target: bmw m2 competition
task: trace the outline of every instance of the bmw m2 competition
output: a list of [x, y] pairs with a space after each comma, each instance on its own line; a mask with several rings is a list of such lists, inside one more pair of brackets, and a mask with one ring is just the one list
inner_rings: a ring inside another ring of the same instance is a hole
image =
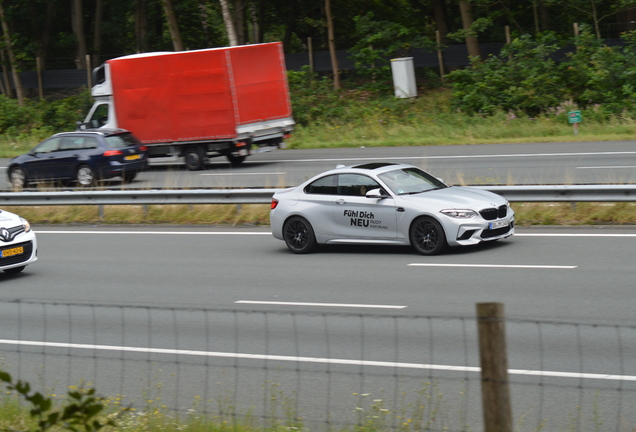
[[36, 237], [27, 220], [12, 213], [0, 210], [0, 269], [7, 273], [19, 273], [29, 264], [37, 260], [37, 244]]
[[486, 241], [494, 241], [514, 235], [514, 213], [506, 199], [499, 195], [476, 188], [449, 186], [421, 169], [410, 165], [390, 163], [367, 163], [346, 167], [342, 166], [314, 177], [297, 187], [278, 191], [273, 195], [270, 216], [273, 237], [284, 241], [292, 252], [302, 254], [314, 251], [318, 244], [381, 244], [412, 245], [417, 252], [426, 255], [440, 254], [448, 247], [473, 245]]

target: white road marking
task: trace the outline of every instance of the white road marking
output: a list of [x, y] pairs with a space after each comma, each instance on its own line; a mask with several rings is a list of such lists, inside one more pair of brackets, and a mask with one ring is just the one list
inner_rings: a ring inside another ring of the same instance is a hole
[[307, 159], [285, 160], [269, 160], [266, 162], [275, 163], [313, 162], [357, 161], [378, 160], [411, 160], [434, 159], [450, 159], [473, 158], [493, 158], [536, 157], [567, 156], [587, 156], [610, 155], [631, 155], [636, 154], [636, 151], [626, 151], [622, 152], [591, 152], [569, 153], [548, 153], [526, 154], [492, 154], [470, 155], [436, 156], [419, 156], [397, 157], [371, 157], [349, 158]]
[[[409, 369], [419, 369], [458, 372], [469, 372], [480, 373], [480, 367], [428, 364], [399, 362], [346, 359], [273, 355], [223, 352], [167, 349], [122, 346], [30, 341], [0, 339], [0, 344], [11, 345], [94, 350], [162, 354], [196, 356], [241, 359], [277, 361], [284, 361], [300, 363], [309, 363], [332, 364], [356, 366], [368, 366]], [[566, 378], [627, 381], [636, 381], [636, 376], [625, 375], [548, 371], [517, 369], [508, 369], [509, 374], [514, 375], [536, 376]]]
[[286, 174], [286, 172], [273, 172], [255, 173], [251, 173], [241, 172], [239, 173], [233, 172], [231, 173], [225, 173], [203, 174], [199, 174], [202, 176], [229, 176], [238, 175], [242, 176], [249, 175], [279, 175]]
[[584, 167], [575, 167], [578, 169], [606, 169], [625, 168], [636, 168], [636, 166], [586, 166]]
[[118, 234], [133, 235], [137, 234], [146, 235], [266, 235], [271, 236], [271, 232], [191, 232], [183, 231], [185, 232], [155, 231], [48, 231], [44, 230], [42, 231], [38, 230], [34, 233], [38, 234]]
[[391, 305], [382, 305], [360, 304], [349, 304], [327, 303], [294, 302], [261, 301], [242, 300], [234, 302], [240, 304], [251, 304], [270, 305], [293, 306], [307, 306], [330, 307], [360, 308], [373, 308], [396, 309], [400, 309], [407, 308], [407, 306]]
[[483, 264], [453, 264], [431, 263], [412, 263], [407, 265], [410, 266], [435, 267], [457, 267], [480, 268], [506, 268], [529, 269], [574, 269], [579, 266], [566, 266], [544, 265], [505, 265]]

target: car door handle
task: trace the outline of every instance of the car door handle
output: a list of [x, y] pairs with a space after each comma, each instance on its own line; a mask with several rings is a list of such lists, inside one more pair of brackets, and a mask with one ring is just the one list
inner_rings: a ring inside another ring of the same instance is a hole
[[346, 200], [342, 199], [337, 199], [335, 202], [340, 205], [342, 205], [346, 204]]
[[397, 210], [397, 212], [405, 212], [405, 209], [403, 207], [399, 207], [395, 210]]

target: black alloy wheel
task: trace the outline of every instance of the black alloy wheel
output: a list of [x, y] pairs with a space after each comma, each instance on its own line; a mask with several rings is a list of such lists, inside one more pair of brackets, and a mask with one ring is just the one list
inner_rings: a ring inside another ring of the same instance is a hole
[[410, 242], [417, 252], [424, 255], [435, 255], [444, 251], [447, 246], [445, 233], [438, 221], [428, 217], [422, 217], [413, 222], [410, 231]]
[[304, 254], [312, 252], [316, 249], [317, 245], [313, 229], [308, 221], [301, 217], [296, 216], [289, 219], [285, 224], [283, 230], [283, 237], [288, 248], [293, 252], [297, 254]]

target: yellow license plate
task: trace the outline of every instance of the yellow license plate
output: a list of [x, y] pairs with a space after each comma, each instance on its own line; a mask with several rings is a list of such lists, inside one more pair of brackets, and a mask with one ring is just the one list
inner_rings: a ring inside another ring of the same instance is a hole
[[125, 160], [136, 160], [141, 158], [141, 155], [137, 154], [135, 155], [133, 155], [125, 156]]
[[15, 247], [17, 248], [6, 249], [2, 251], [2, 258], [4, 258], [24, 253], [24, 248], [22, 247]]

